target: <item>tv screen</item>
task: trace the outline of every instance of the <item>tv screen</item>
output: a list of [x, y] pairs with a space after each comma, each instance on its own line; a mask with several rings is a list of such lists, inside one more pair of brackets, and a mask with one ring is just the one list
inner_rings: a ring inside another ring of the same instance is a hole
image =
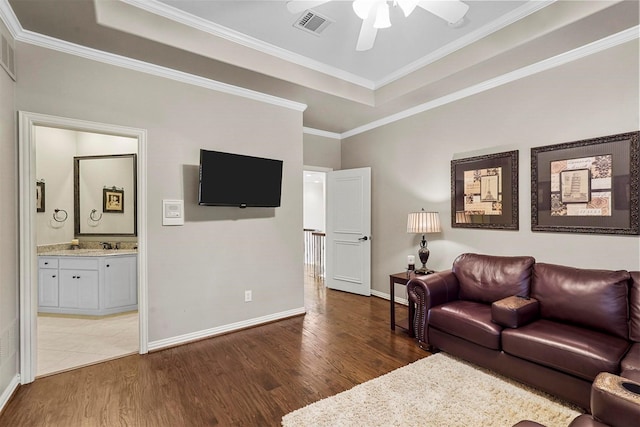
[[199, 204], [207, 206], [265, 207], [279, 207], [281, 203], [282, 162], [283, 161], [200, 149], [199, 189]]

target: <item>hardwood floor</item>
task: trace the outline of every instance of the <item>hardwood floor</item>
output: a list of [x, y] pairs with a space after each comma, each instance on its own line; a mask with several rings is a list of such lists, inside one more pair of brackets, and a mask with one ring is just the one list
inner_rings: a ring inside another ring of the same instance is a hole
[[389, 301], [374, 297], [363, 297], [325, 289], [323, 284], [307, 276], [305, 286], [307, 315], [297, 317], [141, 356], [135, 355], [36, 380], [33, 384], [21, 386], [0, 416], [0, 426], [279, 426], [282, 415], [320, 399], [330, 396], [429, 355], [417, 347], [414, 341], [398, 329], [394, 332], [389, 329]]

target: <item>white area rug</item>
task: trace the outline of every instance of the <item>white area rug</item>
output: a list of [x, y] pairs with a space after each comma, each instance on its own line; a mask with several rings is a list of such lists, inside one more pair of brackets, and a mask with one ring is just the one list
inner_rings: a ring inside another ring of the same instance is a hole
[[313, 426], [432, 426], [489, 427], [510, 426], [524, 419], [535, 421], [547, 426], [566, 427], [572, 419], [581, 413], [577, 408], [570, 407], [545, 394], [442, 353], [438, 353], [364, 383], [331, 397], [319, 401], [285, 415], [281, 421], [284, 427]]

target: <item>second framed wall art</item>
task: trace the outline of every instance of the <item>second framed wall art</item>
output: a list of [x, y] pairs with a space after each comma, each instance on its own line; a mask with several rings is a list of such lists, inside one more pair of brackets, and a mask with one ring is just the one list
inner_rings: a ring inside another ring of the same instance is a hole
[[639, 210], [640, 206], [639, 171], [640, 167], [639, 132], [626, 133], [542, 147], [531, 148], [531, 165], [532, 231], [541, 231], [633, 235], [640, 234]]

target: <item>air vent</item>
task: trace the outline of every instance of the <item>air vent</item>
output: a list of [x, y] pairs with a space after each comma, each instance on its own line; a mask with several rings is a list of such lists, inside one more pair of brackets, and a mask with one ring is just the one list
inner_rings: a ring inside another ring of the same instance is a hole
[[305, 31], [319, 36], [330, 24], [334, 22], [334, 21], [311, 10], [306, 10], [298, 20], [294, 23], [294, 27], [298, 28]]
[[16, 80], [15, 69], [14, 54], [14, 50], [13, 48], [4, 34], [1, 34], [1, 52], [0, 63], [14, 81]]

